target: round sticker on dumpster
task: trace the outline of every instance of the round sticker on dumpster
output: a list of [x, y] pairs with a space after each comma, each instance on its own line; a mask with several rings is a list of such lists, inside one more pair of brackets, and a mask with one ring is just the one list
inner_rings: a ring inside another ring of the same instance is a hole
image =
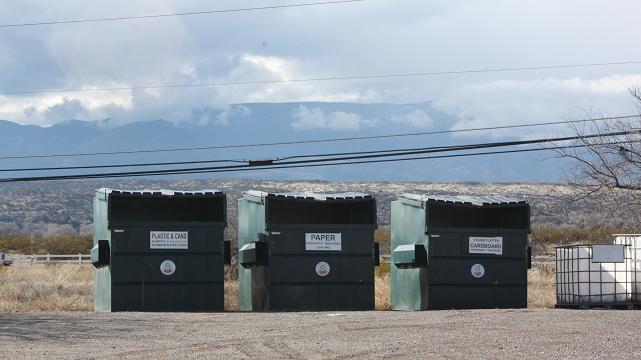
[[176, 270], [176, 266], [174, 262], [170, 260], [165, 260], [160, 264], [160, 269], [162, 274], [168, 276], [173, 275]]
[[480, 278], [484, 276], [485, 272], [483, 265], [479, 264], [474, 264], [471, 268], [471, 274], [476, 278]]
[[323, 277], [328, 275], [330, 271], [330, 265], [326, 262], [319, 262], [316, 266], [315, 270], [318, 275]]

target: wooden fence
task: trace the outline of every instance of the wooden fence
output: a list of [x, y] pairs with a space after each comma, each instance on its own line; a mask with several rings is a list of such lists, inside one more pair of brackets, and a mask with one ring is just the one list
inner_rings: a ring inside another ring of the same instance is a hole
[[59, 264], [80, 265], [82, 266], [87, 265], [91, 265], [90, 255], [86, 254], [58, 255], [49, 254], [37, 255], [16, 255], [6, 254], [6, 259], [14, 261], [11, 266], [21, 267], [32, 266], [38, 266], [50, 264]]

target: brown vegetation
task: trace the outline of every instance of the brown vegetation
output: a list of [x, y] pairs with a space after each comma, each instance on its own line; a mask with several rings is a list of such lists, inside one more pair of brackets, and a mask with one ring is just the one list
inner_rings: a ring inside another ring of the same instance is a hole
[[528, 272], [528, 307], [533, 308], [552, 308], [556, 302], [554, 275], [554, 270], [552, 266], [541, 266]]
[[375, 283], [375, 310], [391, 310], [391, 280], [390, 273], [388, 272], [386, 273], [382, 273], [376, 276]]
[[43, 236], [14, 235], [9, 236], [0, 237], [0, 252], [10, 253], [31, 254], [55, 254], [59, 255], [76, 254], [88, 254], [92, 246], [92, 235], [65, 235]]
[[538, 255], [549, 254], [553, 254], [555, 246], [574, 244], [600, 244], [613, 243], [614, 239], [612, 234], [629, 233], [630, 231], [625, 229], [609, 227], [591, 228], [565, 227], [534, 227], [531, 236], [532, 245], [534, 254]]
[[374, 237], [374, 241], [379, 243], [379, 247], [381, 255], [389, 255], [391, 252], [391, 229], [388, 227], [381, 227], [375, 231]]
[[49, 311], [88, 311], [92, 309], [93, 294], [92, 287], [92, 268], [85, 266], [61, 265], [52, 265], [48, 266], [26, 267], [17, 268], [12, 266], [8, 267], [0, 267], [0, 312], [26, 312]]
[[[20, 267], [0, 267], [0, 313], [15, 312], [67, 311], [89, 311], [93, 310], [92, 268], [88, 266], [62, 265], [52, 265], [50, 266]], [[543, 267], [529, 272], [528, 307], [539, 308], [548, 308], [553, 306], [555, 301], [554, 292], [553, 271], [552, 267]], [[376, 310], [391, 310], [390, 291], [390, 274], [381, 272], [376, 278]], [[225, 281], [225, 310], [230, 311], [237, 311], [239, 307], [238, 299], [239, 289], [237, 276], [228, 271]]]

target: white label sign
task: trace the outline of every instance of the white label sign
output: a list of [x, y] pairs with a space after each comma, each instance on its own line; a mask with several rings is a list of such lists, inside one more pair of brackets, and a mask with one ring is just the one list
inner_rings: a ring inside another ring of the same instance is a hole
[[624, 245], [592, 245], [592, 263], [621, 263], [625, 262], [624, 249]]
[[469, 237], [469, 254], [485, 254], [502, 255], [503, 245], [503, 237]]
[[188, 231], [150, 231], [150, 249], [188, 249]]
[[305, 249], [308, 251], [341, 251], [341, 233], [305, 233]]

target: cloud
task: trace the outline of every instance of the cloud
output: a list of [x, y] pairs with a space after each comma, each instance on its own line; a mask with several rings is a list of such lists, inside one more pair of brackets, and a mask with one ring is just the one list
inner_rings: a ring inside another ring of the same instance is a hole
[[292, 117], [297, 119], [289, 125], [295, 130], [322, 130], [343, 131], [358, 130], [366, 126], [374, 126], [377, 121], [365, 119], [360, 115], [355, 113], [339, 111], [328, 113], [326, 114], [321, 108], [309, 108], [306, 106], [301, 106], [292, 112]]
[[236, 118], [243, 118], [248, 116], [252, 114], [252, 110], [245, 106], [241, 105], [234, 105], [225, 108], [221, 113], [216, 116], [216, 123], [224, 126], [229, 125], [230, 121]]
[[86, 120], [100, 120], [111, 116], [111, 109], [119, 109], [119, 111], [129, 111], [133, 108], [131, 91], [101, 91], [99, 92], [79, 92], [71, 94], [59, 94], [55, 93], [16, 97], [0, 96], [0, 119], [7, 119], [21, 123], [45, 125], [50, 125], [57, 122], [71, 119]]
[[405, 124], [409, 125], [416, 128], [427, 128], [432, 126], [433, 120], [427, 113], [420, 109], [415, 109], [405, 113], [396, 113], [391, 116], [391, 121], [396, 123]]
[[[616, 75], [593, 79], [572, 78], [568, 79], [552, 78], [537, 79], [524, 81], [510, 80], [493, 81], [462, 86], [449, 91], [433, 103], [434, 108], [454, 116], [459, 120], [452, 128], [457, 129], [557, 121], [567, 119], [578, 119], [592, 116], [629, 114], [635, 111], [633, 102], [627, 91], [628, 86], [641, 83], [641, 74], [631, 74], [629, 75]], [[518, 135], [522, 136], [567, 130], [564, 125], [554, 128], [527, 128], [496, 131], [493, 135], [497, 137]], [[458, 136], [475, 136], [475, 133], [463, 133]]]
[[[310, 101], [333, 102], [365, 102], [380, 101], [382, 97], [379, 91], [370, 85], [349, 85], [344, 88], [340, 83], [324, 82], [297, 82], [292, 82], [257, 84], [247, 84], [240, 86], [227, 86], [219, 88], [219, 99], [224, 103], [259, 102], [295, 102]], [[230, 66], [228, 72], [215, 80], [219, 82], [235, 82], [286, 81], [294, 79], [303, 79], [311, 77], [308, 69], [303, 69], [299, 59], [286, 57], [260, 55], [252, 53], [244, 53], [240, 55], [234, 54], [227, 55]]]
[[[612, 17], [612, 5], [598, 0], [540, 1], [518, 2], [504, 0], [440, 2], [408, 0], [403, 8], [385, 1], [362, 4], [346, 4], [237, 13], [36, 27], [31, 29], [5, 29], [0, 40], [0, 91], [72, 88], [125, 87], [144, 85], [260, 81], [393, 73], [432, 72], [485, 68], [614, 61], [639, 58], [638, 34], [630, 30], [638, 26], [639, 0], [617, 1], [617, 17]], [[47, 125], [60, 121], [63, 113], [46, 109], [77, 99], [88, 112], [79, 114], [86, 120], [110, 118], [116, 123], [162, 118], [170, 121], [213, 122], [217, 114], [231, 104], [247, 102], [281, 102], [294, 101], [415, 103], [433, 99], [456, 99], [456, 92], [469, 86], [504, 81], [529, 82], [540, 76], [569, 80], [582, 75], [581, 81], [604, 78], [614, 74], [638, 72], [638, 65], [624, 66], [422, 77], [408, 77], [226, 86], [106, 92], [8, 96], [0, 96], [0, 118], [24, 123]], [[225, 0], [215, 1], [195, 0], [188, 3], [176, 0], [117, 0], [96, 3], [89, 7], [79, 7], [70, 2], [26, 0], [4, 2], [0, 23], [10, 23], [152, 14], [241, 7], [239, 1]], [[398, 122], [418, 127], [430, 125], [422, 115], [400, 116]], [[584, 104], [587, 99], [571, 96], [564, 99], [566, 108]], [[420, 35], [421, 47], [408, 34]], [[589, 91], [590, 96], [598, 97], [599, 91]], [[371, 19], [376, 19], [376, 27], [371, 26]]]
[[45, 112], [45, 116], [49, 119], [56, 121], [61, 121], [70, 119], [74, 119], [85, 118], [89, 116], [89, 111], [85, 107], [81, 101], [77, 99], [69, 99], [65, 98], [62, 103], [56, 104], [48, 108]]

